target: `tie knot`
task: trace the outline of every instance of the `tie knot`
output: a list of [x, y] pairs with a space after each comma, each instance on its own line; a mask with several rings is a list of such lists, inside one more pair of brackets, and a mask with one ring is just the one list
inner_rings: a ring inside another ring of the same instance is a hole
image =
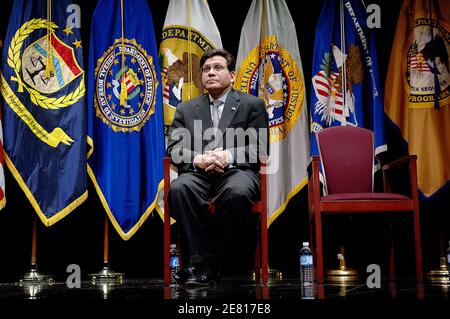
[[215, 99], [214, 101], [213, 99], [213, 105], [216, 107], [220, 106], [222, 103], [223, 102], [219, 99]]

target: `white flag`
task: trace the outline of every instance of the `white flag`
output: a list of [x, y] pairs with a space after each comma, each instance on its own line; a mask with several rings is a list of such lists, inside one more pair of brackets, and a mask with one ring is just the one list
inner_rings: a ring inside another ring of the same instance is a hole
[[183, 101], [191, 99], [203, 94], [203, 89], [201, 81], [201, 73], [199, 67], [199, 61], [203, 53], [211, 49], [222, 48], [220, 34], [210, 11], [206, 0], [171, 0], [169, 4], [167, 13], [162, 33], [162, 41], [160, 47], [161, 68], [163, 87], [164, 119], [166, 134], [175, 114], [176, 106]]
[[236, 89], [261, 97], [266, 103], [269, 119], [270, 143], [270, 157], [267, 169], [268, 205], [268, 226], [282, 213], [290, 199], [307, 184], [307, 168], [309, 160], [309, 132], [307, 106], [304, 79], [295, 26], [287, 6], [284, 0], [253, 0], [243, 26], [237, 59], [237, 73], [235, 85]]
[[[206, 0], [170, 0], [162, 34], [162, 40], [160, 47], [161, 76], [163, 88], [164, 124], [166, 137], [175, 114], [176, 108], [178, 104], [201, 95], [204, 91], [201, 81], [201, 75], [199, 62], [202, 55], [208, 50], [222, 48], [220, 34], [213, 18]], [[156, 208], [162, 219], [164, 206], [163, 197], [163, 190], [161, 190], [158, 197], [158, 204]], [[171, 181], [177, 177], [177, 173], [171, 169]]]

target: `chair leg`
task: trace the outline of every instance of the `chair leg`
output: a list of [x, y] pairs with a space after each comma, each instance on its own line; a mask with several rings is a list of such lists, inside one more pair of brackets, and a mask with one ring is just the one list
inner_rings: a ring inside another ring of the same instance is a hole
[[163, 240], [163, 274], [164, 284], [169, 285], [171, 280], [170, 275], [170, 214], [169, 210], [168, 197], [170, 186], [170, 158], [165, 157], [164, 160], [164, 211]]
[[258, 283], [260, 282], [261, 264], [261, 238], [259, 237], [255, 254], [255, 265], [254, 269], [255, 273], [255, 282]]
[[392, 220], [390, 223], [390, 239], [389, 237], [390, 243], [389, 263], [389, 279], [392, 281], [396, 279], [395, 262], [395, 254], [394, 249], [395, 251], [394, 244], [394, 226]]
[[314, 221], [313, 223], [314, 216], [312, 211], [310, 208], [309, 215], [309, 240], [313, 254], [314, 262], [316, 262], [317, 258], [316, 251], [316, 247], [314, 233]]
[[315, 248], [316, 252], [317, 264], [316, 268], [317, 272], [317, 282], [320, 284], [324, 282], [324, 264], [323, 260], [322, 241], [322, 229], [321, 212], [316, 211], [315, 218], [315, 231], [316, 243]]
[[260, 242], [261, 248], [261, 267], [262, 279], [261, 283], [266, 286], [268, 282], [268, 241], [267, 222], [267, 218], [266, 209], [263, 209], [263, 211], [261, 214], [261, 230], [260, 228], [261, 234], [261, 238]]
[[416, 267], [416, 279], [418, 283], [422, 283], [423, 281], [422, 255], [421, 242], [420, 220], [420, 217], [418, 208], [417, 207], [414, 211], [414, 233], [415, 245]]
[[[164, 284], [169, 286], [170, 282], [170, 230], [170, 220], [164, 222], [163, 231], [164, 232], [163, 237], [164, 237], [163, 252], [164, 257], [163, 259], [164, 263], [163, 267], [164, 275]], [[165, 214], [169, 213], [166, 210]]]

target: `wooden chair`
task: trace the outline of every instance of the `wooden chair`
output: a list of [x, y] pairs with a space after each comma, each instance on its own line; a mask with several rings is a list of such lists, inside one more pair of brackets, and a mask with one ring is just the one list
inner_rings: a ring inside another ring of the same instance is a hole
[[[313, 250], [316, 257], [316, 265], [317, 281], [321, 284], [324, 280], [324, 270], [322, 234], [322, 219], [325, 214], [399, 212], [412, 212], [415, 247], [416, 269], [416, 281], [423, 282], [419, 207], [416, 164], [417, 157], [414, 155], [406, 156], [382, 167], [384, 192], [378, 193], [373, 192], [374, 176], [374, 139], [372, 131], [356, 127], [341, 126], [326, 128], [320, 131], [316, 135], [320, 156], [313, 156], [312, 163], [312, 174], [309, 181], [309, 209], [311, 242], [314, 243]], [[391, 193], [388, 171], [403, 164], [409, 165], [409, 195]], [[324, 194], [321, 194], [321, 188], [319, 178], [319, 166], [321, 162], [324, 186]]]
[[[266, 176], [265, 172], [266, 166], [265, 162], [261, 162], [260, 186], [261, 190], [261, 200], [255, 201], [252, 208], [251, 212], [260, 215], [260, 222], [258, 225], [258, 242], [255, 257], [255, 278], [256, 282], [260, 282], [264, 285], [266, 285], [268, 281], [268, 247], [267, 224], [267, 195]], [[170, 169], [171, 159], [165, 156], [164, 161], [164, 244], [164, 281], [165, 285], [170, 285], [170, 215], [167, 197], [170, 187]], [[211, 214], [215, 212], [215, 206], [211, 201], [208, 208]]]

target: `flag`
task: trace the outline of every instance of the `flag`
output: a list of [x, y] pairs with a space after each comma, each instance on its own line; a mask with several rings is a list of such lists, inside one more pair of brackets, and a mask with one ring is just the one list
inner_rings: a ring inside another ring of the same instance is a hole
[[[3, 145], [3, 132], [1, 118], [2, 118], [1, 113], [1, 103], [0, 105], [0, 209], [1, 209], [5, 206], [6, 202], [5, 191], [5, 187], [4, 168]], [[2, 42], [0, 39], [0, 51], [2, 48]]]
[[295, 26], [285, 1], [261, 0], [253, 0], [243, 25], [237, 58], [237, 68], [235, 88], [253, 95], [262, 97], [266, 103], [269, 119], [270, 149], [270, 157], [267, 168], [267, 191], [268, 226], [272, 223], [283, 211], [292, 197], [307, 183], [307, 168], [309, 160], [309, 131], [304, 79]]
[[[0, 209], [4, 208], [6, 204], [5, 189], [4, 165], [4, 161], [3, 138], [3, 132], [1, 120], [2, 116], [0, 111]], [[0, 50], [1, 48], [1, 41], [0, 43]]]
[[87, 197], [85, 101], [85, 88], [81, 39], [80, 34], [81, 17], [79, 7], [67, 0], [49, 2], [45, 0], [15, 0], [13, 7], [2, 54], [1, 92], [3, 105], [4, 150], [5, 162], [44, 224], [50, 226], [78, 207]]
[[315, 134], [324, 128], [332, 126], [352, 126], [368, 128], [374, 132], [374, 139], [375, 155], [387, 150], [384, 133], [384, 115], [383, 102], [378, 70], [378, 63], [375, 45], [375, 33], [365, 25], [367, 14], [360, 0], [351, 0], [343, 1], [325, 0], [316, 28], [312, 70], [312, 82], [310, 112], [311, 120], [311, 155], [319, 155]]
[[[162, 32], [162, 41], [159, 49], [163, 94], [164, 116], [164, 127], [166, 136], [175, 114], [177, 105], [183, 101], [186, 101], [201, 95], [204, 91], [201, 78], [200, 65], [200, 59], [207, 50], [222, 48], [221, 37], [206, 0], [170, 0]], [[163, 219], [164, 193], [161, 189], [158, 200], [157, 211]], [[171, 181], [177, 177], [177, 171], [171, 170]]]
[[440, 189], [447, 185], [450, 178], [450, 143], [449, 139], [450, 133], [450, 77], [449, 58], [450, 4], [447, 0], [431, 1], [412, 1], [408, 0], [403, 3], [400, 13], [391, 54], [386, 83], [385, 106], [385, 111], [394, 125], [400, 132], [407, 143], [409, 153], [418, 155], [418, 182], [420, 191], [427, 197], [431, 197]]
[[155, 207], [157, 191], [163, 187], [163, 168], [164, 144], [162, 99], [159, 63], [151, 13], [146, 0], [100, 0], [93, 14], [91, 29], [89, 60], [88, 99], [88, 140], [94, 147], [88, 158], [88, 172], [103, 205], [113, 225], [121, 237], [125, 240], [129, 239], [139, 228]]
[[165, 131], [167, 136], [169, 127], [173, 120], [177, 105], [183, 101], [191, 99], [203, 94], [203, 88], [199, 63], [202, 55], [208, 50], [222, 48], [220, 34], [215, 23], [206, 0], [170, 0], [162, 33], [162, 41], [160, 45], [160, 53], [163, 94]]

